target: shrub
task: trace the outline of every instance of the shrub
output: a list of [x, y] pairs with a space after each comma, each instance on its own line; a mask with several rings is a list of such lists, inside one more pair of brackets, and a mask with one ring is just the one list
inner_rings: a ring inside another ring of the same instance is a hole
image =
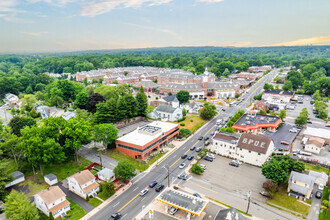
[[262, 186], [269, 194], [272, 199], [273, 197], [278, 190], [278, 185], [271, 180], [269, 179], [267, 179], [263, 184], [263, 186]]
[[156, 97], [156, 100], [158, 100], [158, 97]]
[[180, 126], [185, 126], [185, 123], [180, 123]]
[[85, 199], [88, 203], [89, 199], [88, 194], [87, 196], [86, 194], [86, 199]]
[[193, 165], [191, 169], [192, 172], [196, 174], [201, 175], [204, 170], [198, 163], [197, 163], [193, 164]]
[[187, 118], [185, 117], [182, 118], [177, 120], [177, 122], [180, 122], [185, 120]]
[[93, 198], [92, 194], [91, 196], [90, 194], [89, 198]]
[[184, 129], [180, 129], [179, 134], [181, 136], [186, 137], [190, 136], [191, 132], [189, 129], [182, 128]]
[[193, 120], [190, 120], [190, 122], [193, 122]]
[[321, 204], [326, 207], [329, 207], [329, 201], [325, 200], [324, 201], [323, 199]]

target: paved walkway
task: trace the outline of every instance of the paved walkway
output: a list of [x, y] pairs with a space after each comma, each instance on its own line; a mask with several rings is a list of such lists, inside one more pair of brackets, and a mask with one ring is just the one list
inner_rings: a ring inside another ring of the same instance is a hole
[[[312, 200], [311, 208], [310, 209], [309, 213], [307, 217], [307, 220], [311, 220], [318, 219], [321, 206], [321, 200], [323, 199], [317, 199], [314, 195], [311, 200]], [[314, 186], [314, 190], [313, 194], [315, 195], [316, 191], [318, 191], [318, 189], [316, 188], [318, 188], [316, 184]]]

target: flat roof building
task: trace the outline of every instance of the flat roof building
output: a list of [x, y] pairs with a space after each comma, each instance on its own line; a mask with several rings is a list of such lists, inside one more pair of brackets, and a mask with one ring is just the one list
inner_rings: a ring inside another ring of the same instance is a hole
[[250, 114], [245, 114], [241, 116], [232, 127], [233, 128], [237, 130], [241, 133], [251, 133], [256, 134], [263, 133], [266, 131], [270, 131], [275, 132], [277, 127], [279, 126], [282, 121], [281, 118], [274, 116], [260, 114], [248, 113]]
[[144, 160], [146, 156], [148, 156], [154, 151], [158, 150], [172, 141], [178, 135], [179, 131], [178, 125], [176, 124], [158, 121], [156, 121], [147, 125], [140, 127], [133, 131], [121, 137], [116, 140], [116, 149], [121, 152], [131, 157], [136, 159], [140, 159]]

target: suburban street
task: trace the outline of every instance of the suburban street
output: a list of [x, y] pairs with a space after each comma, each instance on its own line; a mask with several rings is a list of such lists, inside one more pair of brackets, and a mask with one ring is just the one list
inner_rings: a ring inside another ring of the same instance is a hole
[[[110, 203], [90, 218], [91, 219], [107, 219], [112, 214], [116, 212], [121, 212], [122, 216], [122, 219], [132, 219], [159, 194], [153, 189], [150, 189], [149, 193], [143, 197], [139, 197], [139, 192], [148, 186], [154, 180], [167, 186], [170, 181], [170, 185], [175, 184], [179, 184], [182, 182], [176, 177], [184, 171], [179, 168], [180, 163], [185, 163], [186, 167], [191, 161], [185, 159], [181, 159], [181, 155], [189, 152], [191, 146], [203, 146], [203, 141], [197, 140], [201, 136], [210, 136], [210, 133], [214, 130], [216, 122], [219, 118], [229, 117], [235, 114], [236, 111], [240, 109], [245, 109], [253, 99], [254, 96], [261, 92], [264, 83], [268, 82], [280, 71], [277, 69], [271, 72], [261, 79], [247, 92], [240, 97], [245, 99], [240, 105], [232, 107], [224, 113], [221, 112], [220, 114], [205, 125], [195, 134], [190, 137], [185, 143], [148, 173], [145, 172], [140, 174], [134, 178], [133, 185]], [[197, 156], [197, 152], [191, 151], [194, 156]], [[278, 214], [277, 218], [282, 219], [284, 218]], [[168, 173], [167, 168], [169, 168], [169, 181], [168, 178]]]

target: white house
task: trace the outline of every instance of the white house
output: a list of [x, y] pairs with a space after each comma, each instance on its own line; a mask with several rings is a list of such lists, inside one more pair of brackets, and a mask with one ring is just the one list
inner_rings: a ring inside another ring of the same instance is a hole
[[17, 102], [18, 100], [19, 102], [19, 97], [16, 95], [10, 93], [6, 93], [8, 94], [5, 94], [5, 98], [2, 100], [8, 105], [10, 105]]
[[57, 183], [58, 181], [56, 175], [55, 175], [51, 173], [44, 176], [44, 178], [45, 182], [50, 185], [53, 185]]
[[308, 138], [307, 142], [306, 142], [304, 150], [308, 152], [314, 153], [315, 154], [319, 154], [325, 142], [325, 140], [321, 138], [315, 137], [311, 137], [309, 138]]
[[113, 172], [114, 171], [108, 168], [103, 168], [102, 170], [97, 173], [99, 179], [101, 179], [101, 180], [109, 182], [114, 180], [115, 176]]
[[70, 202], [66, 199], [66, 195], [65, 194], [59, 187], [60, 186], [53, 186], [49, 188], [35, 195], [34, 195], [36, 206], [41, 211], [48, 216], [49, 216], [51, 211], [54, 218], [63, 218], [70, 209]]
[[243, 134], [242, 134], [238, 142], [236, 155], [237, 154], [238, 159], [247, 163], [258, 166], [262, 166], [269, 158], [274, 150], [274, 144], [271, 138], [259, 135], [254, 135], [249, 133], [245, 133]]
[[325, 186], [327, 185], [328, 179], [328, 175], [326, 173], [322, 172], [323, 173], [319, 172], [318, 172], [310, 170], [308, 175], [314, 177], [315, 181], [315, 184], [319, 185], [322, 184]]
[[68, 180], [69, 190], [75, 193], [83, 198], [86, 198], [86, 196], [91, 196], [95, 197], [96, 196], [98, 191], [99, 191], [99, 185], [96, 181], [96, 179], [94, 175], [88, 170], [84, 170], [77, 173], [70, 177], [68, 177]]
[[238, 141], [240, 137], [238, 134], [234, 134], [223, 132], [219, 131], [221, 132], [215, 134], [213, 138], [213, 143], [210, 150], [215, 153], [223, 156], [230, 157], [236, 157], [236, 150]]
[[25, 178], [23, 173], [19, 171], [15, 171], [12, 175], [13, 181], [5, 185], [5, 188], [8, 188], [9, 187], [25, 181]]
[[147, 115], [155, 119], [160, 119], [163, 121], [177, 121], [177, 120], [182, 118], [183, 116], [182, 111], [183, 110], [177, 107], [176, 108], [169, 105], [161, 104], [150, 114]]
[[200, 106], [194, 102], [189, 103], [183, 104], [179, 107], [181, 107], [181, 109], [185, 109], [190, 113], [199, 113]]
[[160, 99], [159, 102], [159, 103], [163, 103], [169, 105], [170, 105], [175, 108], [179, 107], [179, 101], [176, 97], [176, 94], [168, 96], [167, 96]]

